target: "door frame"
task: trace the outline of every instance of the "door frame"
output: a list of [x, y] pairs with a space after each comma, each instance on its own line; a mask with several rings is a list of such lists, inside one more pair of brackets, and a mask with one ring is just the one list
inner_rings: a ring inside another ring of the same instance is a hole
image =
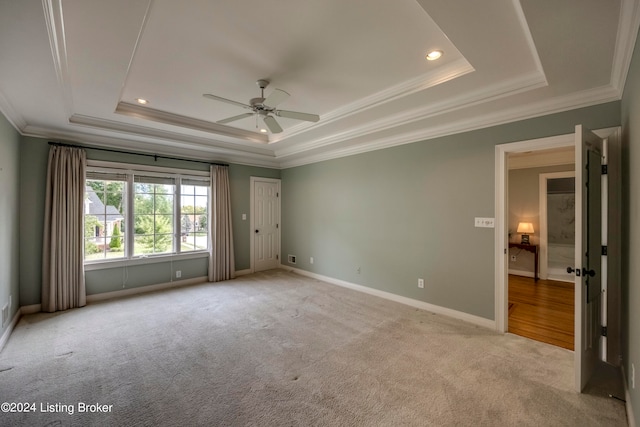
[[[571, 146], [575, 146], [575, 133], [495, 145], [495, 220], [494, 239], [495, 261], [495, 330], [501, 333], [508, 333], [508, 265], [507, 261], [508, 253], [508, 223], [507, 219], [508, 207], [508, 154], [513, 153], [519, 153]], [[593, 130], [595, 134], [604, 139], [619, 139], [620, 127], [614, 127], [605, 129]], [[580, 348], [582, 339], [580, 330], [574, 330], [574, 348]], [[574, 318], [582, 319], [581, 304], [576, 304]], [[580, 375], [577, 371], [581, 366], [574, 361], [574, 370], [577, 379]], [[580, 392], [579, 385], [575, 388]]]
[[[254, 210], [255, 206], [255, 182], [261, 182], [276, 183], [277, 185], [278, 198], [277, 205], [277, 220], [278, 224], [281, 224], [281, 179], [259, 177], [251, 176], [250, 179], [250, 219], [249, 224], [250, 246], [250, 272], [255, 273], [255, 234], [253, 231], [255, 228]], [[277, 227], [277, 246], [278, 258], [280, 262], [281, 250], [281, 227]]]

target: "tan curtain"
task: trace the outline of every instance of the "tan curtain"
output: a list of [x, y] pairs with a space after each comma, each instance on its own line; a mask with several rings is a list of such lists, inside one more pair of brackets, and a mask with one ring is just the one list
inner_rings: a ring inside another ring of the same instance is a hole
[[208, 277], [209, 281], [213, 282], [231, 279], [235, 277], [235, 269], [232, 227], [231, 207], [229, 181], [228, 166], [211, 165], [211, 195], [209, 205], [210, 223], [210, 251]]
[[86, 305], [86, 294], [83, 263], [83, 213], [86, 161], [85, 151], [78, 148], [58, 146], [52, 146], [49, 153], [46, 195], [43, 254], [42, 301], [41, 300], [42, 311], [52, 312]]

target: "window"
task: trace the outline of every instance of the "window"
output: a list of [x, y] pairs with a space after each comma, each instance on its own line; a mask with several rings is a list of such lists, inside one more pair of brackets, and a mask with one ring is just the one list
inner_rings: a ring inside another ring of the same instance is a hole
[[135, 230], [134, 256], [139, 255], [165, 253], [172, 253], [174, 248], [174, 205], [175, 183], [174, 178], [141, 176], [136, 175], [134, 179], [135, 196], [134, 201], [134, 224]]
[[209, 177], [168, 172], [124, 170], [89, 166], [86, 179], [85, 213], [84, 217], [85, 241], [84, 249], [85, 261], [92, 263], [118, 259], [132, 259], [183, 253], [191, 253], [208, 250], [208, 225]]
[[181, 187], [181, 208], [180, 212], [181, 232], [181, 251], [184, 252], [207, 249], [208, 245], [208, 195], [209, 187], [201, 181], [189, 180], [183, 180]]
[[84, 218], [84, 236], [85, 260], [95, 260], [121, 258], [125, 257], [125, 230], [126, 176], [115, 174], [87, 173], [85, 189]]

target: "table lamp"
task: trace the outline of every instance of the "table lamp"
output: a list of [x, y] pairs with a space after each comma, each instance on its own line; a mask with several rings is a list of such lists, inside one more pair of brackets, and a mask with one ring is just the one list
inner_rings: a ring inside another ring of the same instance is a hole
[[523, 233], [521, 239], [521, 244], [530, 244], [529, 235], [534, 233], [534, 231], [532, 223], [528, 222], [521, 222], [518, 224], [517, 231], [519, 233]]

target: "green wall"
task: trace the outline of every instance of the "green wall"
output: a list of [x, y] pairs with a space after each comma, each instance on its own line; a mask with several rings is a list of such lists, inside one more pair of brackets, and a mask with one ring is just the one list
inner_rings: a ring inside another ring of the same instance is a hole
[[[623, 311], [622, 315], [623, 335], [622, 339], [623, 363], [630, 395], [630, 403], [635, 415], [635, 425], [640, 425], [640, 309], [640, 231], [640, 38], [638, 36], [631, 65], [629, 70], [622, 102], [622, 124], [623, 134], [622, 141], [623, 177], [623, 221], [622, 244], [623, 248], [622, 273], [622, 291]], [[635, 380], [637, 385], [635, 389], [631, 389], [631, 363], [635, 366], [636, 371]]]
[[4, 326], [0, 324], [0, 337], [2, 336], [21, 305], [19, 294], [19, 180], [19, 135], [1, 113], [0, 116], [0, 237], [0, 286], [0, 309], [8, 303], [11, 295], [11, 308], [7, 322]]
[[[37, 138], [23, 137], [21, 143], [20, 182], [21, 206], [20, 236], [23, 243], [20, 248], [20, 283], [21, 305], [39, 304], [41, 288], [41, 259], [46, 176], [49, 147], [48, 140]], [[175, 270], [182, 270], [181, 280], [207, 276], [208, 258], [172, 260], [155, 263], [86, 271], [85, 276], [88, 295], [169, 282], [175, 280]], [[244, 270], [250, 267], [249, 225], [250, 177], [255, 176], [274, 178], [280, 178], [280, 170], [231, 164], [229, 169], [232, 205], [236, 270]], [[87, 149], [87, 159], [197, 170], [208, 170], [208, 165], [192, 162], [159, 158], [155, 160], [151, 157]], [[242, 221], [242, 213], [247, 213], [247, 220]]]
[[[573, 133], [577, 123], [593, 129], [620, 126], [620, 101], [377, 151], [283, 170], [282, 175], [282, 258], [285, 265], [289, 253], [297, 256], [297, 268], [381, 290], [489, 319], [494, 319], [494, 229], [474, 228], [474, 217], [494, 217], [495, 145], [504, 143], [556, 135]], [[425, 289], [417, 288], [418, 278], [425, 278]], [[308, 261], [314, 256], [314, 265]]]

